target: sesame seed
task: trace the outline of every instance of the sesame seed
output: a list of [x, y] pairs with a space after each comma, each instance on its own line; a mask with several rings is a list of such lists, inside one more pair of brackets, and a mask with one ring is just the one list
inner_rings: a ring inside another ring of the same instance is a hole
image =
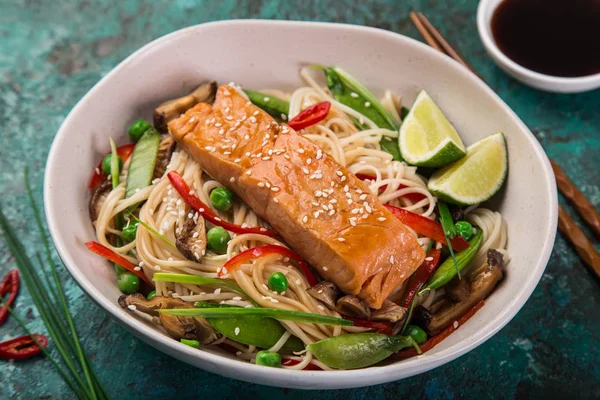
[[231, 177], [229, 181], [233, 183], [234, 181], [235, 183], [235, 178], [233, 177]]
[[265, 184], [262, 182], [260, 182], [256, 185], [262, 188], [263, 187], [265, 187]]
[[336, 239], [340, 242], [344, 242], [346, 240], [344, 238], [340, 237]]
[[359, 213], [359, 209], [357, 208], [355, 208], [351, 210], [352, 215], [353, 214], [357, 214]]
[[199, 232], [194, 232], [194, 235], [193, 233], [192, 238], [194, 238], [194, 239], [198, 237], [199, 236]]
[[334, 210], [330, 210], [329, 213], [330, 216], [334, 215], [336, 211]]
[[367, 194], [363, 194], [359, 196], [360, 201], [361, 200], [365, 200], [367, 198]]
[[367, 109], [368, 108], [371, 106], [371, 103], [369, 102], [365, 102], [364, 105]]
[[267, 188], [270, 188], [271, 186], [272, 185], [268, 182], [265, 183], [265, 184]]
[[394, 257], [392, 254], [389, 259], [389, 262], [392, 264], [394, 264], [395, 260], [394, 261]]
[[302, 221], [303, 223], [307, 223], [308, 219], [307, 215], [305, 215], [302, 219]]
[[264, 96], [263, 101], [268, 102], [270, 101], [270, 98], [269, 97], [265, 97]]
[[350, 225], [355, 226], [356, 226], [356, 223], [354, 218], [350, 218], [349, 221]]
[[222, 123], [218, 122], [216, 124], [215, 122], [215, 127], [221, 127], [222, 125]]
[[253, 116], [249, 118], [249, 121], [252, 123], [256, 123], [257, 121], [256, 117]]
[[278, 192], [280, 189], [278, 187], [274, 186], [270, 189], [274, 192]]
[[433, 257], [427, 257], [426, 256], [425, 261], [432, 261], [433, 259]]
[[457, 329], [459, 327], [459, 323], [458, 321], [454, 321], [453, 325], [454, 329]]
[[343, 189], [345, 191], [343, 192], [348, 192], [349, 190], [349, 186], [347, 185], [345, 185]]
[[328, 267], [324, 266], [322, 267], [323, 271], [328, 271]]
[[[287, 115], [282, 113], [280, 116], [283, 121], [286, 121], [287, 119]], [[288, 132], [287, 131], [287, 128], [286, 131], [284, 133]], [[283, 129], [282, 130], [283, 132]]]
[[335, 172], [337, 175], [341, 177], [342, 175], [343, 177], [343, 172], [338, 170], [338, 171]]
[[214, 290], [214, 294], [217, 295], [221, 293], [221, 288], [218, 288]]
[[353, 202], [352, 199], [348, 198], [350, 199], [347, 199], [347, 203], [350, 204], [354, 203]]
[[234, 330], [235, 335], [238, 336], [240, 332], [240, 328], [238, 327], [237, 326]]
[[247, 175], [251, 175], [252, 171], [253, 170], [248, 169], [250, 170], [248, 170], [245, 172]]
[[357, 93], [353, 92], [349, 95], [351, 95], [351, 97], [356, 98], [360, 97], [359, 96]]
[[386, 218], [384, 217], [379, 217], [378, 220], [379, 221], [384, 222], [382, 221], [386, 221]]
[[161, 269], [161, 267], [157, 265], [158, 266], [156, 266], [153, 268], [157, 271], [160, 271]]
[[299, 279], [297, 279], [296, 282], [297, 285], [300, 285], [301, 284], [301, 280]]
[[226, 151], [222, 153], [225, 155], [230, 155], [231, 153], [231, 151]]
[[284, 154], [284, 158], [287, 158], [285, 159], [290, 160], [290, 156], [288, 154]]
[[320, 190], [318, 190], [314, 192], [314, 195], [317, 197], [321, 197], [323, 194], [324, 193]]
[[229, 115], [225, 117], [227, 120], [233, 120], [233, 116]]
[[372, 207], [371, 209], [370, 205], [365, 202], [364, 205], [367, 212], [370, 213], [372, 212]]
[[317, 306], [319, 309], [324, 311], [325, 310], [324, 306], [320, 305], [317, 305]]
[[137, 266], [133, 268], [135, 269], [133, 270], [137, 271], [141, 271], [141, 267]]
[[345, 194], [348, 199], [351, 199], [352, 195], [351, 193], [347, 192], [345, 193], [347, 194]]
[[274, 203], [279, 203], [279, 200], [277, 198], [273, 198]]
[[312, 160], [313, 159], [309, 158], [307, 159], [306, 160], [306, 164], [309, 165], [311, 164]]
[[128, 305], [128, 308], [133, 311], [137, 310], [136, 309], [136, 306], [134, 305]]
[[262, 156], [262, 160], [266, 161], [271, 159], [271, 157], [267, 156], [263, 157]]
[[309, 170], [305, 167], [302, 168], [303, 173], [307, 175], [309, 174]]
[[222, 219], [218, 217], [214, 217], [215, 221], [220, 221], [218, 222], [222, 221]]
[[248, 140], [249, 139], [249, 135], [247, 133], [244, 137], [245, 140]]
[[318, 218], [320, 213], [321, 212], [318, 211], [314, 212], [313, 216], [315, 217], [313, 218]]
[[240, 158], [236, 158], [234, 161], [234, 163], [238, 163], [242, 160]]
[[342, 176], [340, 180], [343, 182], [346, 181], [347, 177], [346, 179], [346, 176]]
[[323, 150], [319, 149], [317, 151], [316, 159], [318, 160], [322, 158], [323, 154], [322, 155], [322, 151]]
[[323, 204], [323, 205], [320, 206], [325, 210], [323, 211], [328, 211], [329, 210], [327, 206], [328, 205]]
[[298, 153], [303, 154], [305, 153], [304, 149], [300, 148], [297, 150]]

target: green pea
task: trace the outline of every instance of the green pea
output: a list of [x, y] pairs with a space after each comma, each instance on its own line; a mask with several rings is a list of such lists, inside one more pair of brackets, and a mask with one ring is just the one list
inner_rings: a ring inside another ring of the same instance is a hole
[[207, 235], [207, 243], [209, 248], [218, 254], [225, 254], [227, 250], [227, 246], [231, 238], [227, 230], [219, 226], [216, 226], [208, 230]]
[[268, 281], [268, 285], [271, 290], [281, 293], [286, 291], [288, 287], [288, 281], [286, 277], [283, 273], [279, 272], [275, 272], [269, 276]]
[[122, 230], [123, 239], [124, 239], [126, 243], [130, 243], [134, 241], [136, 239], [136, 235], [137, 231], [138, 221], [134, 220], [131, 220]]
[[200, 345], [199, 341], [195, 340], [185, 339], [184, 338], [180, 339], [180, 341], [181, 343], [194, 348], [198, 349]]
[[412, 337], [415, 342], [419, 345], [420, 345], [424, 344], [427, 340], [427, 334], [423, 329], [418, 326], [414, 325], [408, 325], [405, 329], [403, 333], [403, 335]]
[[[111, 170], [112, 154], [107, 154], [102, 161], [101, 167], [102, 171], [106, 176], [111, 175]], [[122, 158], [118, 157], [118, 163], [119, 171], [121, 171], [123, 166]]]
[[147, 295], [147, 300], [150, 300], [154, 298], [155, 296], [156, 298], [156, 292], [157, 291], [153, 290]]
[[150, 124], [144, 120], [142, 119], [141, 119], [134, 122], [129, 129], [129, 134], [132, 139], [137, 142], [147, 129], [150, 128]]
[[473, 227], [469, 222], [465, 221], [457, 221], [455, 225], [456, 232], [467, 241], [470, 240], [473, 234]]
[[256, 364], [259, 365], [271, 367], [279, 367], [281, 364], [281, 357], [278, 353], [264, 350], [258, 352], [256, 356]]
[[216, 188], [211, 191], [210, 196], [210, 200], [212, 204], [217, 210], [222, 211], [227, 211], [232, 208], [233, 202], [233, 193], [225, 188]]
[[122, 293], [127, 294], [132, 294], [136, 293], [139, 289], [140, 283], [139, 277], [129, 272], [125, 272], [120, 275], [117, 283], [119, 288]]
[[114, 267], [116, 275], [119, 276], [125, 272], [128, 272], [128, 270], [123, 267], [122, 266], [118, 264], [114, 264]]

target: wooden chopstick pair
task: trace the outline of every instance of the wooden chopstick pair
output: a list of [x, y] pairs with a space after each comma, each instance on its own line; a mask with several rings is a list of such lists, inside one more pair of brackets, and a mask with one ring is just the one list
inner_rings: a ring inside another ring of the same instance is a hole
[[[559, 190], [578, 212], [594, 233], [600, 238], [600, 216], [588, 199], [573, 184], [562, 169], [554, 161], [550, 159], [551, 164], [555, 174], [557, 185]], [[600, 279], [600, 256], [584, 233], [563, 208], [559, 205], [558, 229], [572, 244], [580, 257]], [[447, 41], [422, 13], [410, 12], [410, 18], [424, 39], [430, 46], [447, 55], [457, 61], [483, 80], [474, 70]]]

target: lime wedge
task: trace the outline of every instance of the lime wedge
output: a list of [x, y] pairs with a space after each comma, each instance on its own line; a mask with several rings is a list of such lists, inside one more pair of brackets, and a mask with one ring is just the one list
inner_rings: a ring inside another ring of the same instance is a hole
[[402, 123], [399, 134], [399, 146], [402, 156], [406, 162], [412, 165], [428, 167], [441, 167], [449, 164], [465, 155], [465, 147], [456, 131], [438, 107], [425, 91], [421, 91], [407, 116]]
[[431, 177], [428, 183], [428, 189], [439, 198], [445, 201], [462, 205], [474, 205], [485, 201], [492, 197], [502, 186], [506, 178], [508, 167], [508, 155], [504, 133], [496, 133], [468, 147], [466, 156], [460, 160], [446, 167], [435, 172]]

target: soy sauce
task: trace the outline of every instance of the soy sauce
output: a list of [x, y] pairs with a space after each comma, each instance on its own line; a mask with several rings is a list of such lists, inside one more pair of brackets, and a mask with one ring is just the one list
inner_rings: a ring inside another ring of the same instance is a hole
[[496, 9], [491, 21], [492, 33], [497, 45], [504, 54], [517, 63], [527, 68], [544, 74], [563, 77], [578, 77], [600, 73], [600, 0], [504, 0]]

